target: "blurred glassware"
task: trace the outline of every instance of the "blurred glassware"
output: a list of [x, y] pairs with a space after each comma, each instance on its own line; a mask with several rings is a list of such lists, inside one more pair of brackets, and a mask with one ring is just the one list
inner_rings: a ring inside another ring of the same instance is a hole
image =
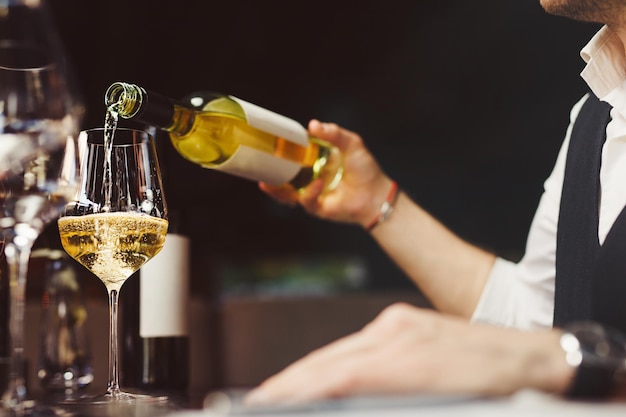
[[91, 351], [87, 328], [88, 313], [83, 290], [80, 284], [73, 260], [62, 250], [42, 248], [32, 252], [31, 261], [40, 260], [46, 277], [45, 289], [42, 298], [42, 308], [40, 334], [40, 351], [37, 375], [44, 390], [51, 392], [62, 392], [67, 396], [76, 395], [79, 390], [88, 386], [93, 380], [93, 375]]
[[42, 0], [1, 0], [0, 5], [0, 230], [5, 240], [5, 250], [10, 288], [10, 367], [7, 388], [2, 396], [2, 408], [12, 414], [35, 413], [34, 403], [29, 401], [23, 368], [23, 328], [27, 269], [32, 245], [46, 224], [56, 219], [68, 199], [72, 197], [77, 187], [78, 164], [76, 136], [84, 111], [49, 11]]

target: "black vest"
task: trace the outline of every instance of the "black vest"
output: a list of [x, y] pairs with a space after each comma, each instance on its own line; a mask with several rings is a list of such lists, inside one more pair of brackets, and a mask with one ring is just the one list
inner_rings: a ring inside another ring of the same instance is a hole
[[[574, 124], [568, 150], [560, 209], [557, 234], [554, 325], [559, 327], [569, 322], [583, 320], [592, 320], [604, 323], [626, 332], [626, 218], [625, 209], [621, 212], [602, 245], [598, 241], [601, 151], [606, 138], [606, 127], [610, 119], [610, 106], [591, 95], [584, 104]], [[623, 184], [626, 188], [626, 177]]]

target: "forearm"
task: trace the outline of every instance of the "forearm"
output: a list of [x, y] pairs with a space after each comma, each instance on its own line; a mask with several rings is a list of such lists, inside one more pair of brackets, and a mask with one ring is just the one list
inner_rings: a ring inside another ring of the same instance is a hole
[[468, 318], [473, 312], [495, 259], [493, 255], [461, 240], [409, 199], [406, 194], [400, 193], [390, 217], [370, 230], [371, 225], [378, 222], [383, 202], [393, 200], [394, 183], [380, 168], [358, 134], [335, 125], [312, 120], [309, 124], [310, 134], [337, 146], [344, 155], [344, 176], [335, 190], [324, 194], [321, 181], [314, 182], [304, 190], [297, 192], [286, 187], [275, 187], [265, 184], [259, 184], [262, 190], [285, 204], [299, 203], [307, 212], [318, 217], [340, 222], [357, 224], [369, 231], [388, 254], [420, 288], [438, 309]]
[[495, 259], [494, 255], [472, 245], [458, 237], [410, 199], [406, 194], [401, 192], [398, 197], [392, 214], [388, 220], [375, 227], [371, 232], [372, 236], [390, 257], [418, 286], [438, 310], [469, 318], [474, 310]]

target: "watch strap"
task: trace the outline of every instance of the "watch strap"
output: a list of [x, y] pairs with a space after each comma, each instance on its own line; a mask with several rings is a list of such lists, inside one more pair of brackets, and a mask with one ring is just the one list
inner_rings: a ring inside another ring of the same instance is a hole
[[618, 371], [623, 368], [624, 360], [626, 356], [626, 340], [621, 333], [609, 327], [596, 322], [575, 322], [566, 325], [560, 339], [561, 346], [565, 353], [565, 358], [568, 364], [575, 368], [575, 375], [569, 387], [564, 395], [569, 398], [590, 399], [598, 399], [606, 397], [611, 394], [616, 384], [616, 376]]
[[574, 399], [597, 399], [606, 398], [611, 392], [614, 386], [614, 371], [604, 368], [597, 368], [588, 366], [583, 362], [577, 367], [573, 381], [565, 394], [566, 397]]

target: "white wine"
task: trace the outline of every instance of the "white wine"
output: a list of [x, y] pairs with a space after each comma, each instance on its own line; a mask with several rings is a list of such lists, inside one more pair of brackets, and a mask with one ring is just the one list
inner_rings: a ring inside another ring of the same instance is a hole
[[62, 245], [68, 254], [101, 279], [108, 290], [119, 290], [125, 280], [145, 263], [160, 251], [164, 244], [168, 226], [168, 221], [163, 219], [134, 213], [119, 212], [90, 214], [81, 216], [68, 216], [59, 218], [58, 225]]
[[167, 98], [132, 84], [118, 82], [111, 85], [105, 95], [105, 103], [112, 118], [136, 119], [168, 131], [173, 145], [183, 157], [201, 166], [256, 181], [262, 181], [273, 185], [290, 184], [297, 189], [303, 188], [312, 181], [321, 178], [327, 191], [333, 189], [340, 181], [343, 171], [342, 157], [337, 148], [316, 138], [309, 137], [304, 127], [293, 120], [237, 98], [209, 93], [192, 94], [187, 103], [175, 103]]

